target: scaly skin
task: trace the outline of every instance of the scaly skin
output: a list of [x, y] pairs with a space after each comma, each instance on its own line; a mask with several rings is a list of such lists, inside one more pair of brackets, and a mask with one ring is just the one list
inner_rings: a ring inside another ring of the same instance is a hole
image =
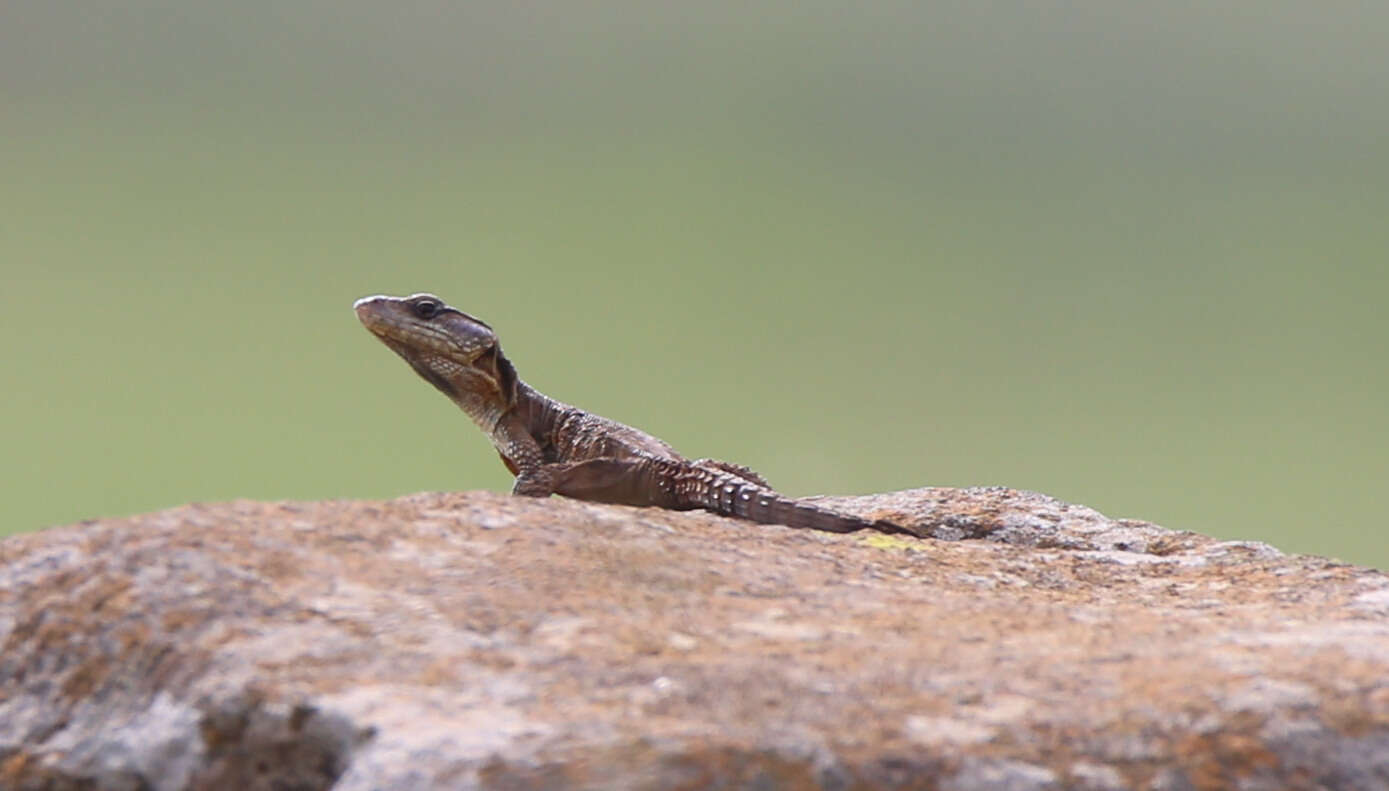
[[358, 300], [353, 307], [364, 326], [411, 365], [414, 370], [457, 404], [489, 437], [507, 468], [516, 476], [513, 494], [540, 497], [558, 494], [589, 501], [686, 510], [698, 508], [764, 523], [840, 532], [870, 528], [886, 532], [907, 532], [895, 524], [845, 516], [778, 494], [760, 476], [745, 467], [709, 459], [688, 460], [663, 441], [637, 429], [554, 400], [533, 389], [518, 378], [490, 326], [426, 293], [405, 297], [373, 296]]

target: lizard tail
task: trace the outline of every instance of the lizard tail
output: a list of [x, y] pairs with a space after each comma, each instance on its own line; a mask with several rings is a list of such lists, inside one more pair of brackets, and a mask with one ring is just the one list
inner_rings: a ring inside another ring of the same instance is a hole
[[870, 529], [891, 533], [909, 533], [903, 527], [886, 521], [865, 519], [833, 512], [809, 503], [788, 498], [768, 488], [759, 486], [748, 479], [728, 472], [700, 467], [690, 467], [677, 483], [677, 489], [682, 501], [680, 507], [705, 509], [722, 515], [734, 516], [765, 524], [775, 524], [841, 533]]

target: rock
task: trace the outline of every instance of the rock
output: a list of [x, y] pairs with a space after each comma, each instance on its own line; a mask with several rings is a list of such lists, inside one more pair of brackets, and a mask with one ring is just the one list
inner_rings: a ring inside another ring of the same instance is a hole
[[0, 547], [0, 789], [658, 789], [671, 788], [1210, 789], [1389, 789], [1389, 577], [1369, 569], [1120, 520], [1034, 494], [1004, 489], [923, 489], [869, 497], [820, 499], [827, 506], [901, 522], [928, 539], [871, 533], [840, 535], [759, 525], [714, 516], [479, 493], [415, 495], [391, 501], [198, 505], [10, 537]]

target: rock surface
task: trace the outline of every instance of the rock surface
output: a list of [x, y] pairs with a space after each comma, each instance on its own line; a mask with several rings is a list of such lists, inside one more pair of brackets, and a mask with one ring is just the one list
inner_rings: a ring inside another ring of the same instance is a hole
[[1006, 489], [922, 489], [870, 497], [821, 499], [828, 506], [911, 524], [925, 538], [798, 531], [706, 515], [476, 493], [415, 495], [391, 501], [196, 505], [12, 537], [0, 544], [0, 789], [694, 789], [1364, 789], [1389, 789], [1389, 578], [1375, 570], [1106, 517], [1038, 495]]

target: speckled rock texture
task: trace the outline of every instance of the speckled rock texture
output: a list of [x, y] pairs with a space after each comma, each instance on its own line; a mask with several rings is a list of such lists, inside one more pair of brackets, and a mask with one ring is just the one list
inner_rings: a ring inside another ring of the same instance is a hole
[[414, 495], [391, 501], [192, 505], [128, 519], [98, 521], [5, 539], [0, 549], [0, 789], [702, 789], [1246, 789], [1389, 789], [1389, 578], [1374, 570], [1107, 517], [1039, 495], [1007, 489], [921, 489], [861, 498], [821, 498], [824, 505], [911, 525], [922, 538], [866, 533], [839, 535], [759, 525], [707, 515], [476, 493]]

